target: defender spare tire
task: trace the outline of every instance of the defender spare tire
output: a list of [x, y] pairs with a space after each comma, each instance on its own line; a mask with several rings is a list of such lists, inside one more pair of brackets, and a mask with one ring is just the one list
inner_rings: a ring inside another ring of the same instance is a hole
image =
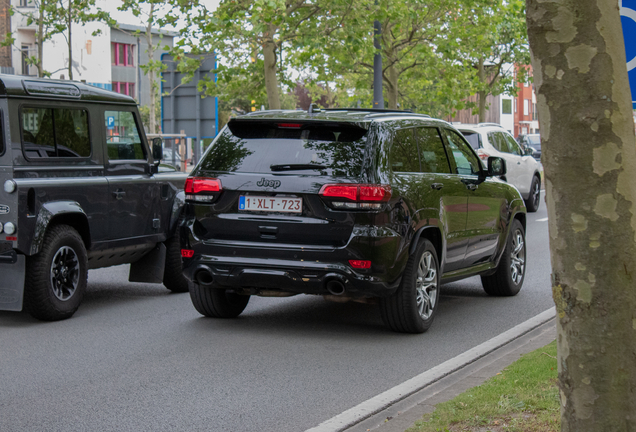
[[84, 243], [78, 232], [69, 225], [56, 225], [49, 228], [45, 235], [41, 251], [37, 254], [27, 258], [24, 300], [24, 307], [35, 318], [46, 321], [54, 321], [61, 320], [71, 317], [77, 310], [83, 298], [87, 283], [87, 255]]

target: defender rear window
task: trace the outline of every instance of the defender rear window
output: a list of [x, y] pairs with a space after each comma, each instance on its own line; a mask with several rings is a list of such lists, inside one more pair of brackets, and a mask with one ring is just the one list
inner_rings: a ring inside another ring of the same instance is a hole
[[28, 158], [85, 158], [90, 156], [91, 152], [87, 111], [80, 109], [58, 108], [22, 108], [22, 142], [24, 154]]
[[208, 171], [266, 173], [279, 172], [300, 173], [307, 175], [326, 175], [356, 177], [361, 174], [366, 142], [366, 130], [352, 125], [340, 124], [301, 123], [290, 120], [271, 122], [235, 121], [229, 122], [228, 127], [214, 143], [201, 162], [201, 168]]

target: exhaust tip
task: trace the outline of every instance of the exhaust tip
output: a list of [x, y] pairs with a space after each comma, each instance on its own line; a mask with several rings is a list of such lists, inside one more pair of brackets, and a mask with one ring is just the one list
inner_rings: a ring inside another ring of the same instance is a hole
[[339, 280], [335, 279], [330, 279], [326, 284], [326, 288], [329, 293], [335, 296], [339, 296], [344, 294], [345, 292], [345, 287], [343, 282]]
[[195, 275], [195, 279], [198, 284], [204, 286], [209, 286], [213, 284], [214, 279], [212, 274], [210, 270], [206, 269], [200, 269]]

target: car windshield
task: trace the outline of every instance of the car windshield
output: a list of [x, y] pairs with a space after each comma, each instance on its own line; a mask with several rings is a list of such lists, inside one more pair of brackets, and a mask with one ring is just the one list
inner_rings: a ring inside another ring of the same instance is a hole
[[534, 148], [540, 148], [541, 146], [541, 144], [540, 135], [528, 135], [527, 137], [529, 145], [533, 147]]
[[228, 127], [214, 143], [201, 162], [201, 168], [205, 170], [227, 172], [273, 173], [271, 172], [301, 173], [305, 175], [324, 175], [358, 177], [361, 173], [366, 141], [366, 130], [352, 125], [342, 124], [282, 123], [260, 123], [252, 121], [236, 121], [230, 123]]

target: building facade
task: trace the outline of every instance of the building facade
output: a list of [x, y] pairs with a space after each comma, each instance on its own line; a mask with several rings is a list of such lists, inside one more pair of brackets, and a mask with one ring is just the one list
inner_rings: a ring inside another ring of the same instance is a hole
[[[534, 90], [534, 86], [531, 82], [532, 72], [532, 66], [525, 66], [528, 70], [529, 79], [524, 82], [518, 82], [518, 91], [517, 96], [514, 101], [514, 133], [515, 137], [521, 135], [539, 133], [539, 125], [536, 104], [536, 96]], [[515, 70], [519, 70], [518, 66]]]
[[[10, 1], [11, 0], [0, 0], [0, 38], [4, 39], [5, 35], [11, 31]], [[4, 46], [0, 48], [0, 67], [4, 71], [9, 71], [8, 68], [12, 68], [13, 64], [12, 63], [11, 50], [11, 46]]]
[[[145, 35], [137, 33], [146, 32], [144, 27], [120, 24], [116, 27], [111, 27], [103, 23], [95, 22], [72, 26], [72, 80], [82, 81], [106, 89], [129, 95], [137, 99], [140, 105], [149, 105], [150, 84], [149, 79], [140, 66], [147, 64], [149, 60]], [[36, 24], [27, 25], [28, 15], [38, 13], [32, 0], [9, 0], [17, 12], [9, 19], [15, 42], [11, 50], [11, 62], [17, 75], [37, 76], [37, 68], [27, 63], [27, 58], [38, 55], [35, 40]], [[65, 36], [59, 33], [43, 44], [42, 67], [55, 79], [69, 79], [69, 51]], [[172, 47], [175, 33], [161, 30], [153, 29], [153, 44], [157, 47], [153, 57], [160, 61], [164, 46]]]

